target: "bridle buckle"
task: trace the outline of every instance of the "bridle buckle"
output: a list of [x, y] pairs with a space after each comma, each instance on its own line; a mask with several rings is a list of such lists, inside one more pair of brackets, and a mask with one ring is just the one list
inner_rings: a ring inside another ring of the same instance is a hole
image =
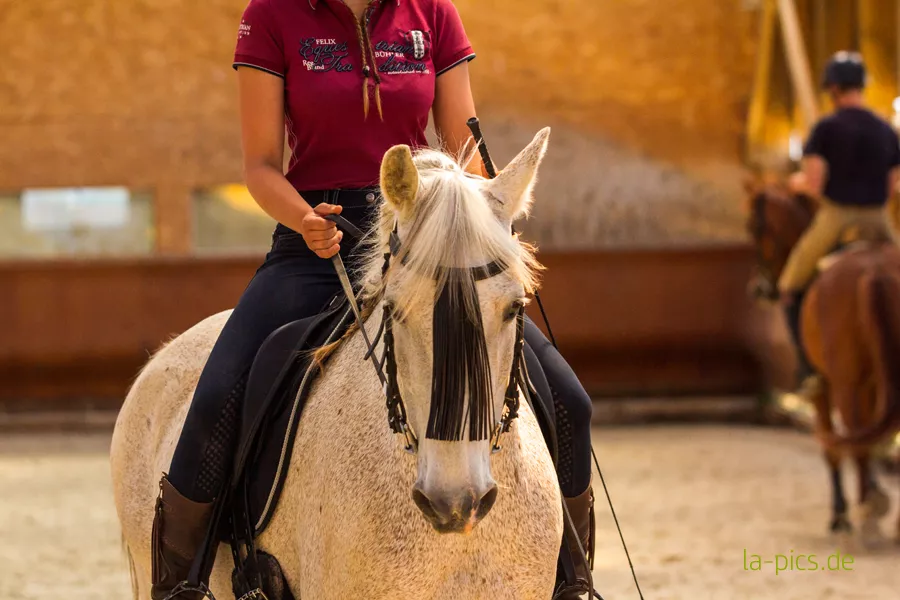
[[502, 421], [496, 423], [491, 435], [491, 454], [495, 454], [499, 453], [503, 449], [499, 442], [501, 437], [504, 432], [504, 426]]
[[401, 424], [402, 430], [402, 434], [405, 439], [405, 445], [403, 449], [408, 453], [415, 455], [418, 450], [418, 440], [408, 423], [404, 422]]

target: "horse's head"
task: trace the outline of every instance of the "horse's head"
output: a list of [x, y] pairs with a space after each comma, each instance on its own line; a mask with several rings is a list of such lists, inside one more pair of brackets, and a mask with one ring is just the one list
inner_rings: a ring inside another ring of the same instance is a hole
[[[417, 476], [412, 493], [414, 502], [438, 532], [469, 532], [491, 509], [499, 491], [491, 473], [492, 442], [504, 410], [514, 358], [518, 356], [526, 294], [534, 290], [539, 266], [531, 249], [511, 234], [512, 221], [529, 211], [537, 169], [546, 151], [549, 129], [545, 129], [492, 181], [467, 174], [456, 160], [435, 150], [421, 150], [413, 154], [407, 146], [395, 146], [386, 153], [381, 167], [381, 185], [384, 199], [379, 220], [378, 249], [372, 253], [368, 280], [369, 294], [382, 297], [386, 323], [385, 340], [390, 364], [386, 368], [389, 389], [395, 387], [407, 422], [417, 438]], [[382, 273], [382, 254], [391, 246], [394, 256], [386, 273]]]
[[773, 183], [759, 184], [748, 182], [745, 186], [748, 196], [748, 209], [747, 228], [755, 246], [757, 259], [757, 275], [751, 286], [751, 293], [758, 298], [773, 299], [777, 297], [777, 282], [792, 249], [810, 222], [816, 211], [816, 202], [804, 193], [795, 192], [792, 187]]

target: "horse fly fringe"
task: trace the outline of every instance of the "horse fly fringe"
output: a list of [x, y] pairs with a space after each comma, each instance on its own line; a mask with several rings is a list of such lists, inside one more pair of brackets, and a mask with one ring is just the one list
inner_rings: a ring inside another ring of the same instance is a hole
[[490, 380], [490, 365], [484, 331], [473, 279], [471, 273], [458, 271], [447, 278], [434, 306], [433, 319], [433, 365], [431, 403], [426, 438], [444, 441], [462, 441], [466, 421], [471, 441], [488, 439], [493, 421], [493, 408]]

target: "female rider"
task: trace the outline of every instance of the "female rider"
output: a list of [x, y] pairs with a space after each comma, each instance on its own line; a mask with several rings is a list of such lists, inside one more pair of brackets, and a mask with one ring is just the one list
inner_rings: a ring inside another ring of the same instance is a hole
[[[234, 62], [238, 81], [245, 184], [256, 201], [276, 222], [272, 247], [223, 328], [200, 377], [168, 474], [163, 474], [152, 539], [152, 599], [163, 600], [186, 576], [205, 533], [214, 500], [225, 483], [231, 462], [246, 377], [255, 354], [267, 336], [283, 324], [318, 313], [341, 287], [329, 258], [339, 252], [352, 269], [352, 244], [342, 244], [342, 233], [324, 216], [339, 213], [358, 227], [365, 227], [375, 208], [380, 161], [392, 145], [426, 146], [425, 131], [430, 111], [445, 150], [455, 155], [471, 138], [465, 122], [475, 114], [467, 63], [475, 57], [452, 0], [250, 0], [240, 24]], [[590, 485], [590, 400], [570, 368], [530, 320], [524, 337], [540, 361], [554, 394], [559, 420], [561, 486], [584, 548], [588, 548], [592, 495]], [[292, 154], [286, 175], [283, 169], [285, 130]]]

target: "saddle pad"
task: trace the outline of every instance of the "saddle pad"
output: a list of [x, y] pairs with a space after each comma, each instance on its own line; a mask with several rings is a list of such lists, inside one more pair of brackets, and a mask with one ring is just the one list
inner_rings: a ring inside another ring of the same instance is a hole
[[834, 266], [841, 258], [847, 255], [869, 249], [873, 247], [873, 243], [865, 240], [858, 240], [837, 247], [828, 254], [817, 261], [817, 271], [823, 272]]
[[[323, 313], [315, 317], [284, 326], [269, 337], [258, 353], [249, 376], [243, 414], [241, 436], [234, 474], [232, 497], [245, 507], [243, 518], [252, 525], [255, 537], [263, 532], [276, 508], [288, 469], [297, 429], [308, 394], [320, 369], [310, 363], [310, 351], [340, 339], [354, 320], [352, 310], [344, 295], [334, 297]], [[526, 343], [525, 356], [529, 390], [528, 396], [555, 465], [557, 461], [557, 445], [555, 427], [555, 410], [549, 385], [537, 358]], [[220, 540], [228, 541], [232, 530], [221, 526]]]

